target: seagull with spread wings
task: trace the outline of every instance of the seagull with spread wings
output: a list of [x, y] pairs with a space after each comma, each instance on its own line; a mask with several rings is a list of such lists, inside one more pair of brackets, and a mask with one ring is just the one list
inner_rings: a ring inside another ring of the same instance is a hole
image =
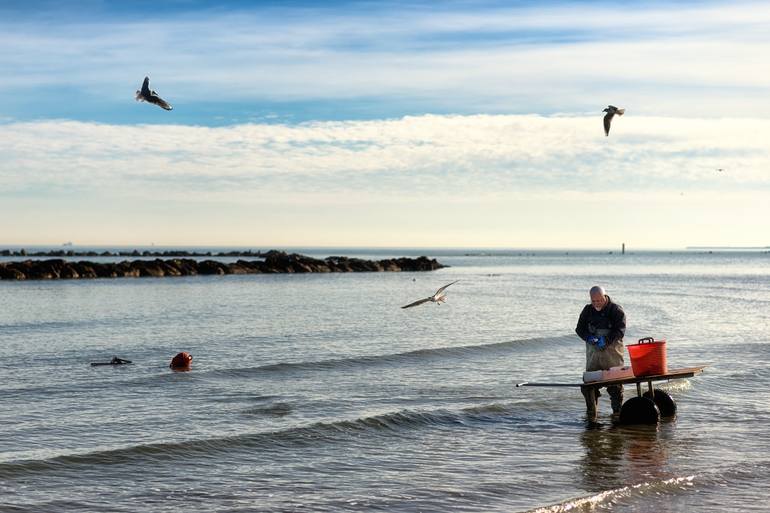
[[446, 294], [444, 291], [451, 285], [455, 283], [460, 280], [457, 280], [446, 285], [438, 289], [435, 294], [429, 297], [422, 299], [416, 301], [400, 308], [404, 309], [408, 308], [422, 304], [428, 302], [434, 302], [440, 305], [441, 303], [446, 301]]
[[149, 85], [149, 77], [145, 77], [141, 89], [136, 91], [136, 101], [147, 102], [157, 105], [162, 108], [169, 111], [173, 109], [173, 107], [159, 96], [154, 90], [150, 90]]
[[607, 137], [609, 134], [611, 121], [615, 114], [622, 116], [626, 110], [610, 105], [602, 111], [607, 113], [606, 114], [603, 119], [605, 134]]

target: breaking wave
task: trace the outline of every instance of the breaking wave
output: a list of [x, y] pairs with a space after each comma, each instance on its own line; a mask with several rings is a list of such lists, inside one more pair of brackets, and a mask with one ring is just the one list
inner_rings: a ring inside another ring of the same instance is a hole
[[[147, 461], [163, 461], [214, 456], [229, 452], [240, 452], [245, 449], [262, 451], [311, 446], [315, 444], [333, 442], [366, 434], [370, 436], [403, 436], [405, 432], [428, 426], [450, 428], [492, 422], [524, 422], [524, 418], [517, 415], [516, 405], [492, 404], [486, 406], [467, 408], [458, 411], [442, 410], [426, 411], [404, 410], [359, 418], [327, 422], [318, 422], [305, 426], [293, 427], [281, 430], [242, 434], [231, 436], [158, 443], [142, 444], [120, 448], [72, 454], [64, 454], [45, 459], [23, 460], [0, 463], [0, 479], [8, 479], [31, 473], [50, 471], [61, 471], [73, 468], [126, 464]], [[284, 410], [279, 407], [273, 414]]]
[[601, 506], [613, 503], [621, 499], [628, 499], [642, 496], [646, 494], [655, 493], [659, 494], [686, 489], [692, 486], [695, 476], [688, 476], [641, 483], [608, 490], [592, 495], [574, 498], [559, 503], [530, 510], [526, 513], [553, 513], [576, 512], [592, 512]]
[[412, 363], [419, 364], [432, 359], [455, 358], [467, 358], [471, 356], [497, 352], [506, 352], [513, 349], [520, 349], [537, 344], [540, 351], [543, 344], [554, 343], [568, 343], [572, 341], [574, 335], [567, 335], [559, 337], [524, 339], [477, 345], [453, 346], [422, 349], [400, 353], [358, 356], [346, 358], [312, 361], [284, 362], [258, 366], [211, 371], [208, 373], [231, 377], [250, 377], [256, 374], [269, 373], [288, 373], [296, 371], [318, 371], [398, 364]]

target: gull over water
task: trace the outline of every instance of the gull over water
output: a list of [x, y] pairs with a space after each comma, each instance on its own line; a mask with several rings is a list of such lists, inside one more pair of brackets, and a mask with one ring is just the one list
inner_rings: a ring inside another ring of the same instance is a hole
[[404, 309], [420, 305], [427, 302], [432, 302], [440, 304], [446, 301], [446, 294], [445, 290], [450, 286], [460, 280], [455, 281], [443, 286], [436, 291], [433, 295], [423, 299], [421, 299], [407, 305], [400, 307]]

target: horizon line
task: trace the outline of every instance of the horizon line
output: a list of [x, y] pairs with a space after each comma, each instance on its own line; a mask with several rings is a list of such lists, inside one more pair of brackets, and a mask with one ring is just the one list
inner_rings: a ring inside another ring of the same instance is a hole
[[[385, 245], [387, 246], [368, 245], [332, 244], [328, 245], [236, 244], [132, 244], [114, 244], [104, 243], [84, 244], [66, 243], [52, 244], [40, 243], [24, 244], [0, 243], [0, 251], [9, 250], [17, 251], [29, 248], [69, 251], [69, 250], [98, 248], [103, 249], [111, 248], [153, 250], [164, 250], [197, 248], [218, 249], [228, 248], [237, 249], [269, 250], [274, 249], [307, 249], [311, 250], [338, 249], [354, 250], [358, 249], [375, 250], [439, 250], [512, 251], [570, 251], [593, 252], [620, 252], [624, 249], [622, 245], [589, 248], [585, 247], [553, 246], [469, 246], [455, 245], [435, 246]], [[630, 253], [637, 251], [680, 251], [703, 250], [769, 250], [770, 246], [733, 246], [725, 245], [717, 246], [701, 245], [697, 246], [657, 247], [648, 246], [630, 247], [626, 244], [625, 252]]]

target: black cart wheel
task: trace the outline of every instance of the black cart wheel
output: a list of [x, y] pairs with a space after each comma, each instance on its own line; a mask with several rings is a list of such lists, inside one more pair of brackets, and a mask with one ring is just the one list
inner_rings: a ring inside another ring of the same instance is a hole
[[[669, 417], [676, 414], [677, 406], [669, 394], [664, 391], [659, 389], [655, 389], [653, 399], [662, 417]], [[643, 397], [647, 398], [651, 398], [650, 391], [643, 393]]]
[[647, 397], [633, 397], [626, 401], [621, 408], [619, 420], [620, 424], [655, 424], [659, 422], [660, 413], [654, 401]]

